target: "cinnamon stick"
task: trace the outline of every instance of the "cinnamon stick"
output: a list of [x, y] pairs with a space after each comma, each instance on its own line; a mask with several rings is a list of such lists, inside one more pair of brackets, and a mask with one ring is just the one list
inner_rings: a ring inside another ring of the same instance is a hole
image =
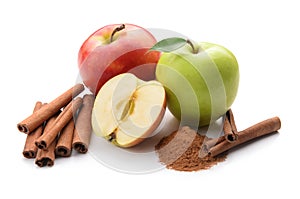
[[56, 140], [50, 144], [50, 145], [47, 150], [38, 149], [37, 156], [35, 163], [36, 164], [40, 167], [47, 166], [52, 166], [54, 165], [55, 155], [55, 148]]
[[[42, 134], [43, 130], [43, 124], [42, 124], [32, 132], [29, 134], [27, 136], [24, 147], [23, 152], [23, 156], [26, 158], [35, 158], [38, 149], [36, 145], [35, 144], [35, 140]], [[42, 102], [38, 101], [37, 101], [34, 108], [33, 112], [35, 112], [41, 108], [42, 106]]]
[[83, 97], [83, 104], [81, 109], [78, 115], [75, 126], [73, 142], [73, 147], [77, 152], [82, 153], [86, 153], [88, 150], [88, 146], [90, 142], [90, 138], [92, 130], [91, 121], [91, 115], [94, 102], [94, 96], [90, 94], [88, 94]]
[[220, 144], [221, 142], [225, 141], [225, 136], [220, 136], [222, 137], [214, 138], [209, 138], [205, 140], [203, 145], [204, 149], [205, 152], [206, 150], [206, 152], [211, 148], [216, 145]]
[[82, 98], [78, 97], [67, 105], [64, 109], [55, 120], [52, 126], [48, 129], [43, 132], [43, 135], [38, 138], [35, 143], [38, 148], [43, 150], [47, 149], [49, 145], [53, 142], [59, 133], [67, 124], [71, 119], [73, 117], [73, 113], [81, 106], [82, 102]]
[[17, 126], [18, 130], [27, 134], [31, 132], [39, 126], [45, 121], [55, 114], [63, 107], [67, 105], [72, 99], [72, 98], [76, 96], [84, 90], [84, 88], [83, 84], [77, 84], [74, 86], [66, 91], [48, 104], [44, 106], [40, 109], [32, 114], [21, 122], [17, 124]]
[[237, 140], [238, 139], [238, 135], [236, 126], [233, 114], [231, 109], [230, 109], [226, 112], [225, 116], [224, 125], [223, 127], [225, 138], [228, 142], [233, 142]]
[[242, 144], [259, 137], [276, 132], [281, 128], [281, 122], [279, 118], [280, 117], [275, 117], [268, 119], [254, 125], [238, 133], [239, 137], [238, 141], [233, 142], [229, 142], [225, 140], [216, 145], [209, 149], [208, 154], [208, 155], [213, 157], [218, 155], [224, 152], [237, 146]]
[[[36, 158], [35, 163], [36, 164], [40, 167], [48, 166], [52, 166], [54, 165], [55, 155], [54, 148], [55, 150], [56, 139], [55, 141], [51, 143], [47, 150], [38, 149]], [[45, 126], [44, 131], [49, 131], [52, 127], [53, 123], [54, 124], [57, 117], [57, 115], [56, 115], [52, 117], [51, 117], [47, 122]]]
[[237, 140], [238, 138], [238, 134], [234, 118], [233, 113], [231, 109], [230, 109], [226, 112], [223, 127], [223, 129], [224, 135], [217, 138], [207, 138], [205, 139], [203, 147], [204, 147], [204, 151], [207, 151], [214, 146], [224, 141], [233, 142]]
[[68, 157], [71, 155], [72, 147], [72, 143], [74, 131], [74, 121], [72, 118], [68, 123], [63, 129], [60, 134], [55, 148], [55, 153], [57, 156]]

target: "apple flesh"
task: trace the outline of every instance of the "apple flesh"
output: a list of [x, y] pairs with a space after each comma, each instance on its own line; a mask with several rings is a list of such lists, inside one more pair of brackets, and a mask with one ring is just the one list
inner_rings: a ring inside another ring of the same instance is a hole
[[161, 82], [165, 87], [168, 101], [168, 107], [170, 111], [176, 118], [189, 125], [201, 127], [207, 125], [216, 120], [228, 110], [234, 101], [237, 94], [239, 82], [239, 69], [237, 61], [234, 55], [229, 50], [222, 46], [215, 44], [203, 42], [198, 44], [191, 45], [187, 43], [177, 50], [162, 53], [156, 69], [156, 74], [157, 80]]
[[143, 28], [132, 24], [114, 24], [105, 26], [98, 30], [88, 37], [79, 50], [78, 59], [78, 64], [81, 77], [86, 86], [96, 95], [100, 88], [111, 78], [119, 74], [127, 72], [133, 73], [139, 78], [146, 81], [155, 79], [155, 73], [156, 65], [159, 59], [160, 53], [156, 51], [148, 51], [156, 42], [156, 40], [150, 32]]
[[105, 83], [99, 91], [96, 97], [92, 113], [92, 125], [94, 133], [99, 136], [103, 137], [114, 144], [121, 147], [130, 147], [139, 143], [149, 136], [159, 125], [164, 115], [166, 106], [166, 96], [164, 88], [158, 81], [153, 80], [148, 82], [141, 80], [131, 73], [124, 73], [114, 77]]

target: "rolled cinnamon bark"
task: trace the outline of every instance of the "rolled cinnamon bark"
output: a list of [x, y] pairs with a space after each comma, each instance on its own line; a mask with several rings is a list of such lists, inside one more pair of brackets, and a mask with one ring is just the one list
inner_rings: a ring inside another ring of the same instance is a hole
[[232, 111], [230, 108], [226, 113], [225, 116], [224, 120], [223, 129], [224, 135], [217, 138], [206, 138], [203, 145], [204, 149], [204, 151], [207, 151], [214, 146], [224, 141], [233, 142], [237, 140], [238, 139], [238, 135], [236, 126]]
[[223, 127], [225, 139], [229, 142], [233, 142], [237, 140], [238, 139], [238, 135], [236, 126], [233, 114], [231, 109], [229, 109], [226, 113], [224, 122], [224, 126]]
[[204, 149], [207, 153], [209, 150], [209, 149], [216, 145], [217, 145], [222, 142], [225, 141], [226, 141], [225, 138], [225, 136], [220, 136], [222, 137], [214, 138], [208, 138], [207, 140], [207, 137], [203, 144]]
[[68, 104], [55, 120], [50, 129], [44, 130], [43, 135], [38, 138], [35, 143], [38, 148], [43, 150], [47, 149], [49, 145], [53, 142], [58, 135], [61, 130], [66, 126], [68, 122], [72, 119], [73, 115], [81, 105], [82, 103], [82, 98], [78, 97], [77, 98]]
[[233, 133], [237, 134], [238, 132], [235, 121], [233, 111], [232, 113], [232, 109], [229, 109], [227, 112], [227, 116], [229, 119], [229, 121], [231, 125]]
[[[52, 166], [54, 165], [55, 155], [55, 151], [54, 153], [56, 141], [55, 139], [50, 145], [47, 150], [38, 149], [36, 158], [35, 163], [36, 164], [40, 167], [48, 166]], [[54, 124], [57, 117], [57, 115], [55, 115], [48, 120], [44, 129], [44, 131], [49, 131], [52, 127], [53, 123]]]
[[48, 166], [52, 166], [54, 165], [55, 157], [55, 148], [56, 140], [50, 144], [50, 145], [47, 150], [38, 149], [37, 156], [35, 163], [36, 164], [40, 167]]
[[276, 132], [281, 128], [281, 122], [279, 118], [280, 117], [274, 117], [269, 119], [268, 119], [254, 125], [238, 133], [239, 137], [238, 141], [233, 142], [229, 142], [225, 140], [216, 145], [209, 149], [208, 154], [208, 155], [213, 157], [218, 155], [226, 151], [244, 143], [259, 137]]
[[27, 134], [31, 132], [39, 126], [45, 121], [58, 112], [61, 108], [65, 106], [71, 101], [74, 96], [76, 96], [84, 90], [84, 88], [83, 84], [77, 84], [68, 90], [52, 101], [48, 104], [44, 106], [40, 109], [19, 123], [17, 125], [18, 130]]
[[88, 147], [90, 142], [90, 138], [92, 130], [91, 121], [91, 115], [94, 102], [94, 96], [90, 94], [86, 94], [83, 98], [83, 105], [81, 108], [76, 121], [75, 126], [74, 132], [73, 143], [72, 145], [75, 150], [80, 153], [85, 153], [88, 151]]
[[[38, 148], [37, 147], [35, 144], [35, 140], [39, 137], [40, 137], [43, 131], [43, 124], [42, 124], [34, 130], [34, 131], [27, 135], [27, 136], [24, 147], [23, 152], [23, 156], [26, 158], [35, 158], [37, 153]], [[38, 101], [35, 105], [33, 113], [34, 112], [35, 112], [41, 108], [42, 106], [42, 102]]]
[[68, 157], [71, 155], [72, 147], [72, 143], [74, 131], [74, 121], [72, 118], [68, 123], [63, 129], [60, 134], [55, 148], [55, 153], [57, 156]]

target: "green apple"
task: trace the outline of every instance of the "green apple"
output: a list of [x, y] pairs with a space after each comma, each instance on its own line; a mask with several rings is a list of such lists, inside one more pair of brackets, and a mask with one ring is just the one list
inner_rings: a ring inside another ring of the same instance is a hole
[[[166, 90], [168, 107], [171, 113], [184, 124], [201, 127], [207, 125], [221, 117], [230, 107], [233, 103], [237, 94], [239, 82], [239, 69], [237, 60], [231, 51], [220, 45], [205, 42], [199, 43], [195, 43], [190, 41], [177, 38], [171, 38], [157, 43], [158, 44], [151, 49], [163, 51], [156, 68], [156, 79], [163, 84]], [[169, 50], [165, 50], [171, 45], [175, 49]], [[161, 47], [167, 43], [167, 48]]]

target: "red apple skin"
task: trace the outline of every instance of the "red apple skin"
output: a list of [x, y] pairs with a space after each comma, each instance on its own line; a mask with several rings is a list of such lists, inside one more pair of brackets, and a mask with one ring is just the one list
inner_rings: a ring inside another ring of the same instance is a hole
[[112, 43], [110, 40], [111, 35], [115, 28], [121, 26], [121, 24], [114, 24], [112, 25], [105, 26], [98, 30], [88, 37], [86, 41], [82, 45], [79, 51], [78, 60], [79, 71], [84, 84], [96, 95], [105, 82], [116, 75], [127, 72], [133, 73], [140, 79], [147, 81], [155, 79], [155, 69], [161, 53], [157, 51], [147, 51], [157, 42], [152, 34], [143, 28], [132, 24], [126, 24], [124, 29], [114, 34]]

